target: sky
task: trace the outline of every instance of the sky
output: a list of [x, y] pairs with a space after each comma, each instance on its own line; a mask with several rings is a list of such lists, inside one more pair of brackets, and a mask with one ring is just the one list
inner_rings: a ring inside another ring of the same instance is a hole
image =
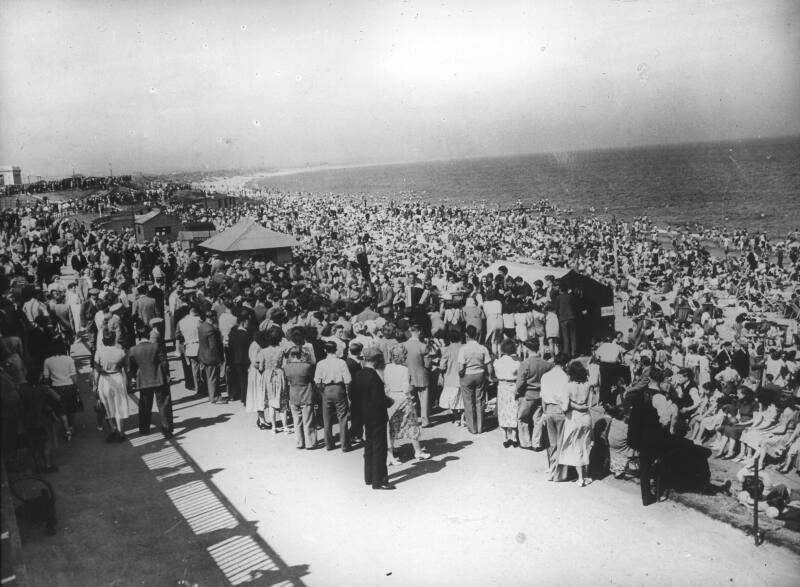
[[76, 173], [93, 174], [143, 173], [429, 160], [778, 136], [800, 134], [800, 3], [796, 0], [582, 0], [422, 2], [342, 1], [193, 1], [0, 0], [0, 164], [22, 166], [22, 173], [54, 177]]

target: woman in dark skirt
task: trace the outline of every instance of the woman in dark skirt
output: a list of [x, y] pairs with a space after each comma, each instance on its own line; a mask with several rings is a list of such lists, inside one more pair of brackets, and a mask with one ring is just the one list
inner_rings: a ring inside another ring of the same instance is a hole
[[730, 459], [736, 456], [739, 443], [742, 433], [751, 424], [755, 406], [754, 403], [753, 392], [749, 388], [742, 386], [737, 390], [737, 396], [736, 413], [727, 417], [725, 423], [720, 427], [719, 431], [722, 438], [722, 443], [719, 449], [718, 456], [726, 459]]

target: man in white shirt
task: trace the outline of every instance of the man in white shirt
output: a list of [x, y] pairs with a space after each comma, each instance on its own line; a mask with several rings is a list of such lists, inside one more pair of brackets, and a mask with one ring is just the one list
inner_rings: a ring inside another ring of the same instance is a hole
[[350, 448], [348, 429], [349, 410], [348, 401], [349, 388], [352, 378], [346, 362], [336, 356], [338, 346], [332, 341], [326, 341], [324, 345], [327, 354], [326, 358], [318, 362], [315, 369], [314, 382], [321, 393], [325, 444], [328, 451], [334, 450], [335, 446], [333, 435], [333, 414], [336, 413], [339, 423], [341, 447], [343, 452], [348, 452]]
[[487, 349], [477, 341], [477, 328], [473, 325], [467, 325], [466, 330], [467, 343], [458, 351], [458, 361], [461, 393], [464, 404], [464, 414], [466, 426], [471, 434], [478, 434], [482, 433], [485, 408], [486, 386], [487, 380], [491, 370], [491, 356]]
[[198, 382], [198, 394], [200, 394], [199, 389], [199, 385], [202, 366], [198, 359], [199, 349], [199, 335], [198, 328], [201, 321], [198, 315], [198, 309], [193, 305], [189, 313], [178, 322], [176, 333], [176, 337], [183, 342], [185, 356], [189, 362], [195, 382]]
[[625, 350], [609, 337], [605, 337], [595, 352], [595, 356], [600, 360], [600, 375], [599, 398], [600, 404], [612, 403], [611, 389], [618, 376], [619, 368]]
[[563, 429], [565, 417], [564, 413], [569, 403], [569, 396], [567, 388], [568, 377], [563, 368], [569, 360], [566, 354], [560, 352], [554, 359], [554, 367], [541, 377], [541, 399], [544, 412], [544, 424], [547, 430], [548, 444], [547, 448], [548, 468], [547, 481], [562, 481], [566, 479], [567, 467], [558, 465], [563, 434]]

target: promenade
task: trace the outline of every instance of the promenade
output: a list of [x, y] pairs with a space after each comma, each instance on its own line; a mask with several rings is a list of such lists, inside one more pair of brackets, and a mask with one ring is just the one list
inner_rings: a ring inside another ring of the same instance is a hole
[[[45, 538], [38, 529], [30, 533], [23, 549], [30, 585], [482, 585], [497, 583], [516, 585], [568, 581], [574, 584], [671, 585], [796, 585], [798, 557], [789, 550], [766, 544], [757, 548], [745, 533], [672, 501], [642, 508], [636, 485], [607, 478], [584, 488], [544, 481], [545, 454], [503, 448], [496, 430], [477, 437], [446, 423], [424, 430], [423, 443], [433, 455], [429, 462], [408, 461], [389, 472], [398, 490], [380, 493], [363, 486], [361, 452], [297, 451], [292, 436], [257, 429], [254, 418], [237, 403], [213, 405], [186, 392], [180, 383], [173, 386], [177, 435], [167, 441], [156, 431], [142, 438], [136, 431], [135, 417], [129, 419], [127, 443], [106, 445], [90, 410], [78, 415], [78, 434], [71, 445], [58, 450], [59, 472], [49, 477], [57, 490], [59, 522], [58, 535]], [[81, 390], [87, 407], [92, 405], [86, 360], [81, 360]], [[81, 344], [72, 349], [81, 356]]]

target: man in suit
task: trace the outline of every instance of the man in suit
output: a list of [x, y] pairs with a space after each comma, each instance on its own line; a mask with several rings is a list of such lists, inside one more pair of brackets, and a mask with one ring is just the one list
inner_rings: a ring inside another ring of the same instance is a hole
[[139, 390], [140, 394], [138, 405], [139, 423], [139, 430], [141, 434], [149, 434], [153, 401], [155, 397], [160, 417], [161, 431], [165, 438], [171, 438], [173, 434], [173, 418], [169, 379], [169, 369], [166, 356], [158, 342], [152, 339], [150, 329], [142, 327], [137, 330], [137, 344], [129, 350], [128, 365], [128, 371], [129, 377], [136, 380], [136, 386]]
[[244, 405], [246, 398], [248, 371], [250, 363], [249, 354], [249, 349], [252, 339], [248, 326], [250, 314], [245, 311], [241, 311], [238, 316], [236, 325], [229, 334], [228, 343], [228, 395], [231, 400], [241, 400]]
[[200, 380], [198, 384], [198, 392], [201, 393], [203, 389], [207, 390], [210, 403], [225, 403], [221, 398], [221, 388], [219, 384], [220, 367], [224, 360], [221, 334], [213, 323], [214, 313], [207, 314], [201, 310], [199, 315], [200, 321], [197, 329], [199, 342], [197, 359], [200, 365]]
[[364, 482], [376, 490], [391, 490], [396, 488], [388, 482], [388, 473], [386, 464], [388, 451], [387, 434], [388, 416], [387, 409], [393, 401], [385, 395], [383, 380], [377, 372], [385, 367], [383, 353], [377, 347], [369, 347], [364, 353], [364, 367], [355, 373], [352, 384], [354, 391], [353, 396], [356, 402], [354, 407], [362, 421], [365, 433], [364, 456]]
[[577, 297], [573, 294], [568, 292], [566, 286], [560, 285], [560, 292], [555, 300], [555, 311], [558, 317], [562, 339], [562, 350], [571, 358], [575, 358], [577, 351], [577, 339], [576, 322], [578, 314], [577, 303]]
[[429, 413], [429, 388], [430, 378], [429, 374], [430, 360], [428, 353], [428, 346], [420, 340], [421, 332], [419, 325], [413, 324], [410, 328], [410, 339], [401, 344], [407, 349], [407, 367], [409, 371], [410, 378], [411, 392], [417, 407], [417, 414], [421, 415], [423, 428], [430, 426]]
[[134, 303], [134, 307], [133, 312], [137, 325], [149, 325], [151, 320], [156, 317], [163, 318], [163, 310], [157, 306], [156, 300], [150, 296], [146, 285], [141, 285], [138, 290], [139, 296]]

